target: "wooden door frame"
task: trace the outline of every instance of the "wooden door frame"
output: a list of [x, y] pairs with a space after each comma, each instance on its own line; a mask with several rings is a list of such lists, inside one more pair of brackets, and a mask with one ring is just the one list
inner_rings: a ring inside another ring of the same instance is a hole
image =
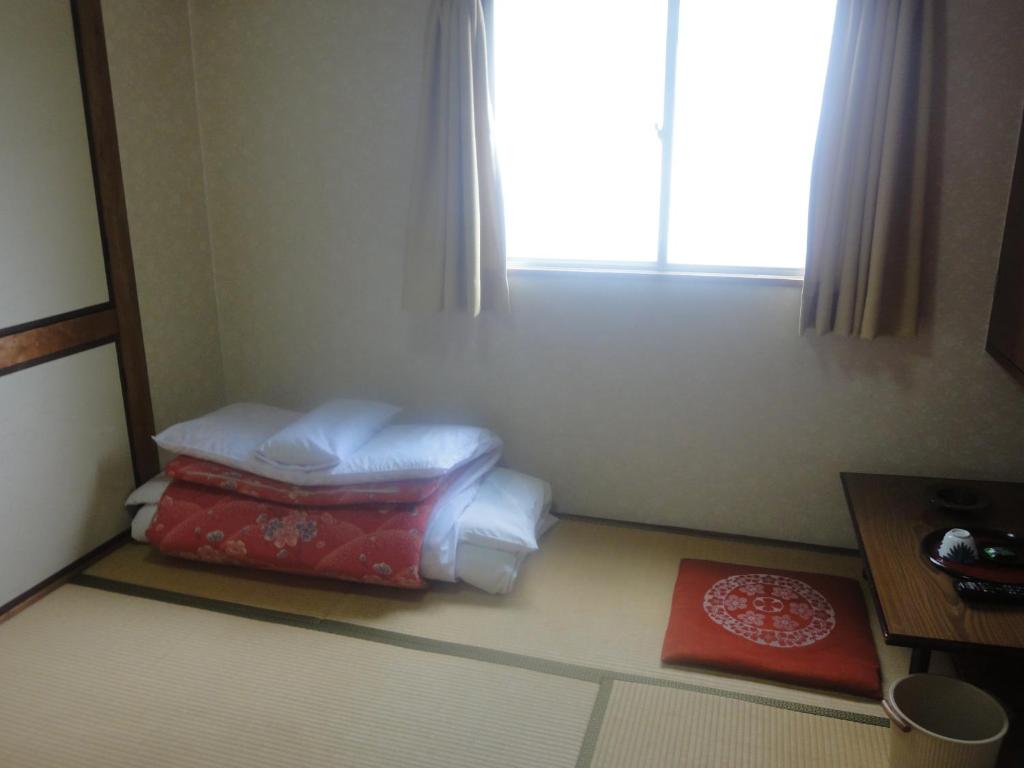
[[109, 298], [105, 303], [6, 328], [0, 328], [0, 376], [112, 342], [116, 347], [135, 482], [142, 483], [159, 472], [158, 453], [152, 440], [154, 421], [132, 256], [100, 0], [70, 0], [74, 30]]
[[1012, 176], [1002, 243], [985, 349], [1023, 384], [1024, 382], [1024, 365], [1021, 354], [1024, 347], [1024, 309], [1020, 306], [1024, 273], [1024, 113], [1022, 113], [1015, 163]]

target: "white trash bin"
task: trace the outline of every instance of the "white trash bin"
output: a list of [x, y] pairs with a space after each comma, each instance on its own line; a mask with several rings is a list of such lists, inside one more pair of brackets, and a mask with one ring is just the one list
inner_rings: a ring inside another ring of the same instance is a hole
[[1008, 725], [1007, 713], [995, 698], [974, 686], [954, 678], [928, 674], [914, 674], [897, 680], [891, 685], [882, 705], [892, 722], [890, 730], [890, 768], [993, 768]]

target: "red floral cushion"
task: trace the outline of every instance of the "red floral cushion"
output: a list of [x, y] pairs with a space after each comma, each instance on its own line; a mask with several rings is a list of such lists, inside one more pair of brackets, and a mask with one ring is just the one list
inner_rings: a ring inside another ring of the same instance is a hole
[[875, 698], [881, 697], [879, 664], [859, 583], [851, 579], [814, 573], [788, 571], [699, 560], [681, 560], [662, 655], [663, 662], [707, 666], [728, 671]]

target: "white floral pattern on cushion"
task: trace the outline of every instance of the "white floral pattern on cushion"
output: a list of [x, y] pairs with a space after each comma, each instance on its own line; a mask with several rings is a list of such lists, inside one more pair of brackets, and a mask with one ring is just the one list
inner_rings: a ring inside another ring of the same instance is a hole
[[768, 573], [737, 574], [717, 581], [705, 594], [703, 604], [704, 613], [715, 623], [728, 632], [756, 644], [780, 648], [794, 648], [812, 645], [829, 636], [836, 624], [835, 612], [831, 604], [813, 587], [795, 578]]

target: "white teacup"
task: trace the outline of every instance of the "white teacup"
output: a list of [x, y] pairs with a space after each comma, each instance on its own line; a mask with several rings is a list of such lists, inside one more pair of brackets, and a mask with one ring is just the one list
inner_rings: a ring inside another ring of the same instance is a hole
[[969, 531], [959, 528], [953, 528], [944, 534], [938, 553], [944, 559], [962, 563], [972, 563], [978, 561], [979, 555], [976, 543]]

